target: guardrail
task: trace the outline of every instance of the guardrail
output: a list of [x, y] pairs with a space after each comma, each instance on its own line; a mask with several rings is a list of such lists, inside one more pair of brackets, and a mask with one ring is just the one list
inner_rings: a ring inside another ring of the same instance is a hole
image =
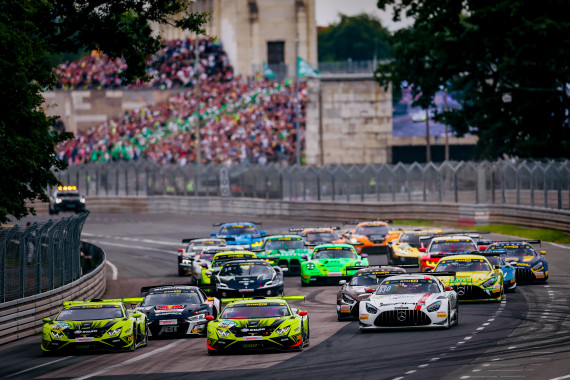
[[103, 250], [88, 243], [82, 242], [82, 248], [84, 253], [93, 263], [98, 264], [95, 268], [89, 268], [89, 273], [72, 282], [50, 291], [0, 304], [0, 345], [40, 332], [43, 324], [41, 319], [45, 317], [53, 317], [61, 308], [64, 301], [70, 300], [100, 298], [106, 290], [105, 271], [105, 254]]

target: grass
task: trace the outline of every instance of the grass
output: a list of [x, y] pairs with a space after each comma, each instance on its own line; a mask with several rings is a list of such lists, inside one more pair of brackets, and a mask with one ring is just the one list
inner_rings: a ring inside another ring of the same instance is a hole
[[[489, 231], [492, 233], [516, 236], [536, 240], [546, 241], [564, 244], [570, 244], [570, 235], [560, 230], [546, 229], [537, 229], [525, 228], [507, 224], [494, 224], [495, 225], [461, 227], [471, 230], [484, 231]], [[435, 227], [434, 221], [430, 221], [418, 219], [419, 220], [395, 220], [394, 225], [413, 226], [418, 226]], [[458, 225], [450, 225], [448, 226], [458, 228]]]

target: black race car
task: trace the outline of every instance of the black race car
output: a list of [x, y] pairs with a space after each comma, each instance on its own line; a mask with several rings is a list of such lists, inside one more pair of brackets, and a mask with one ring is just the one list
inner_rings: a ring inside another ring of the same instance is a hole
[[224, 298], [235, 297], [276, 296], [282, 295], [284, 286], [283, 277], [283, 273], [288, 268], [273, 267], [267, 261], [261, 260], [241, 260], [239, 261], [230, 261], [214, 272], [211, 276], [215, 285], [217, 295]]
[[137, 299], [141, 302], [136, 308], [145, 313], [148, 318], [148, 322], [149, 336], [153, 338], [176, 335], [180, 336], [193, 335], [206, 335], [206, 316], [212, 316], [215, 318], [219, 313], [221, 305], [219, 299], [211, 297], [209, 299], [202, 290], [197, 287], [181, 285], [177, 286], [167, 286], [143, 287], [140, 292], [147, 294], [144, 298]]

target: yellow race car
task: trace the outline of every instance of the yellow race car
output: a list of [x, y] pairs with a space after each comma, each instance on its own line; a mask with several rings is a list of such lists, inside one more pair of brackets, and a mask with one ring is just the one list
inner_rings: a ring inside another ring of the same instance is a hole
[[391, 231], [387, 237], [387, 257], [389, 265], [406, 266], [418, 266], [418, 257], [422, 255], [419, 249], [421, 246], [420, 238], [430, 236], [434, 234], [443, 232], [439, 229], [427, 229], [425, 230], [413, 230]]
[[455, 276], [446, 276], [440, 277], [441, 282], [446, 286], [451, 286], [456, 291], [459, 301], [501, 301], [504, 295], [503, 274], [499, 266], [492, 266], [485, 256], [469, 254], [465, 255], [450, 254], [450, 256], [441, 258], [433, 271], [436, 275], [439, 272], [455, 272]]

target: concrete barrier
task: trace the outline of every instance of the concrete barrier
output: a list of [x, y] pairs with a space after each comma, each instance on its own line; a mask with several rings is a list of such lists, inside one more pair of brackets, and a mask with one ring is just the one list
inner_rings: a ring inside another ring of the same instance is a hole
[[63, 301], [73, 300], [99, 298], [105, 293], [106, 287], [105, 254], [101, 249], [90, 244], [82, 242], [83, 245], [97, 251], [102, 257], [96, 261], [100, 263], [95, 269], [73, 282], [56, 289], [36, 295], [0, 304], [0, 345], [41, 332], [44, 317], [53, 317], [61, 309]]

